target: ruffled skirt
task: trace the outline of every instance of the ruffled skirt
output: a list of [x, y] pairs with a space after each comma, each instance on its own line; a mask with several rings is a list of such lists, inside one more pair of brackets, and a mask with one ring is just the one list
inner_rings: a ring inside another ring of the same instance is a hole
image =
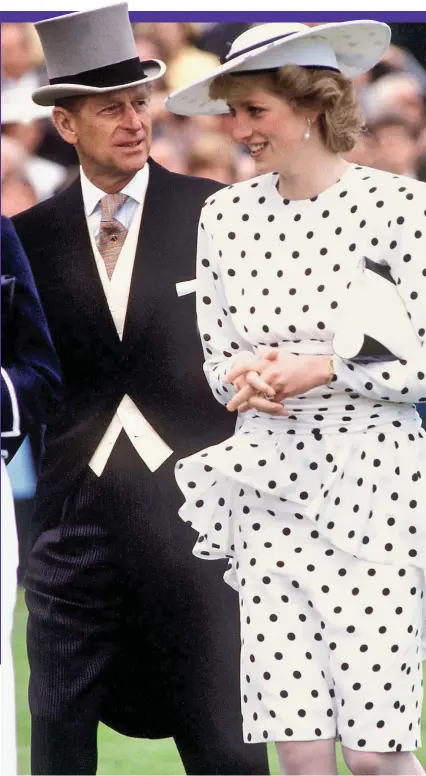
[[238, 588], [234, 570], [235, 548], [235, 500], [244, 488], [252, 489], [258, 499], [265, 497], [291, 502], [291, 508], [310, 518], [316, 530], [335, 546], [357, 557], [381, 563], [426, 568], [426, 436], [414, 407], [397, 405], [383, 408], [371, 423], [371, 402], [360, 408], [358, 421], [343, 425], [340, 402], [347, 399], [338, 395], [334, 398], [335, 414], [330, 400], [327, 422], [318, 429], [315, 410], [304, 407], [303, 415], [297, 416], [297, 423], [290, 417], [247, 415], [233, 437], [178, 462], [176, 466], [176, 479], [186, 499], [179, 513], [182, 519], [192, 525], [200, 535], [193, 551], [196, 556], [206, 558], [227, 558], [231, 561], [225, 580], [233, 587]]

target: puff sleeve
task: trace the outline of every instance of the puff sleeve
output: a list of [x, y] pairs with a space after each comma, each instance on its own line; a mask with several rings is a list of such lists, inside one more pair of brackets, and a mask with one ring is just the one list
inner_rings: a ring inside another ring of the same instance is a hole
[[[335, 356], [334, 361], [335, 376], [331, 386], [333, 390], [355, 392], [378, 401], [402, 402], [407, 403], [426, 402], [426, 203], [426, 196], [422, 202], [419, 197], [414, 205], [408, 200], [404, 215], [397, 215], [388, 222], [389, 242], [387, 257], [392, 276], [397, 284], [397, 289], [402, 299], [421, 346], [415, 359], [365, 364], [355, 364]], [[380, 300], [378, 300], [378, 314], [380, 314]]]
[[253, 351], [252, 346], [241, 337], [233, 324], [231, 312], [226, 297], [221, 275], [220, 256], [215, 244], [214, 227], [210, 228], [205, 206], [201, 213], [198, 232], [197, 257], [197, 319], [205, 357], [204, 370], [208, 382], [215, 398], [222, 404], [227, 404], [235, 394], [234, 386], [226, 383], [224, 378], [231, 368], [233, 357], [243, 350]]

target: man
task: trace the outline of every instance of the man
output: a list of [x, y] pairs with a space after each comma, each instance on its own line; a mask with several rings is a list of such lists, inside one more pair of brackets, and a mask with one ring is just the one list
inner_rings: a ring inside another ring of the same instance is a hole
[[15, 709], [13, 666], [11, 640], [16, 593], [16, 575], [18, 563], [18, 552], [13, 499], [6, 464], [22, 440], [22, 435], [35, 424], [46, 421], [58, 399], [60, 381], [57, 357], [54, 350], [29, 264], [12, 224], [9, 219], [1, 217], [2, 294], [1, 305], [2, 322], [1, 421], [1, 585], [2, 592], [1, 629], [2, 684], [1, 703], [2, 735], [1, 758], [1, 772], [3, 776], [13, 776], [17, 773], [16, 760]]
[[37, 515], [26, 581], [32, 725], [32, 772], [38, 774], [95, 774], [97, 761], [96, 732], [99, 719], [127, 735], [158, 738], [173, 735], [187, 773], [205, 774], [267, 773], [266, 749], [245, 747], [242, 740], [238, 678], [239, 643], [236, 601], [222, 580], [223, 566], [198, 563], [191, 555], [194, 534], [176, 515], [181, 503], [173, 473], [176, 458], [218, 441], [232, 432], [232, 421], [210, 396], [202, 371], [202, 353], [196, 329], [193, 287], [197, 222], [202, 203], [219, 185], [170, 173], [148, 159], [151, 137], [148, 83], [163, 74], [162, 62], [138, 60], [125, 2], [101, 9], [64, 16], [37, 24], [47, 62], [50, 84], [35, 91], [35, 101], [55, 105], [52, 118], [62, 138], [77, 149], [82, 177], [62, 194], [16, 217], [15, 224], [29, 254], [64, 372], [66, 407], [49, 426], [37, 497]]

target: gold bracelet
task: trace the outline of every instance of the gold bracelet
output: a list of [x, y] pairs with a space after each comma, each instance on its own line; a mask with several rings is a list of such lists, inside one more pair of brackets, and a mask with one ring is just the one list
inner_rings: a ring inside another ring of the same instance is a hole
[[327, 386], [330, 386], [334, 377], [335, 373], [334, 366], [334, 362], [333, 357], [330, 357], [328, 361], [328, 373]]

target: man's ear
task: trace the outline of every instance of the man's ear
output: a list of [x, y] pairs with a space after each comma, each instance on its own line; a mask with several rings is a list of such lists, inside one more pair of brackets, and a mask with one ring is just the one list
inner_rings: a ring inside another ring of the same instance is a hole
[[52, 112], [52, 120], [56, 129], [62, 138], [69, 144], [76, 145], [78, 137], [75, 131], [74, 120], [73, 114], [69, 111], [61, 107], [55, 107]]

